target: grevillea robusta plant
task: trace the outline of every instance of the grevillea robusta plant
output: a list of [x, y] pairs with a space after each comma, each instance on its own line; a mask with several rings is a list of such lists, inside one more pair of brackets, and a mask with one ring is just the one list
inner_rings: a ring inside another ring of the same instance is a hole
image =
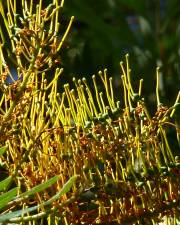
[[[120, 93], [113, 93], [113, 77], [108, 77], [106, 69], [92, 76], [92, 81], [87, 81], [85, 77], [80, 80], [73, 78], [74, 85], [65, 84], [63, 93], [58, 92], [59, 75], [66, 76], [59, 64], [59, 59], [64, 41], [69, 32], [73, 20], [72, 16], [63, 35], [59, 34], [59, 29], [61, 25], [59, 21], [62, 10], [63, 1], [53, 0], [51, 4], [44, 8], [42, 0], [35, 4], [35, 1], [18, 1], [7, 0], [7, 6], [0, 0], [0, 10], [11, 44], [9, 53], [14, 63], [17, 79], [13, 77], [11, 65], [6, 61], [7, 53], [5, 46], [6, 40], [1, 28], [0, 51], [0, 86], [1, 90], [0, 109], [0, 153], [1, 165], [8, 174], [8, 178], [0, 183], [1, 190], [1, 199], [11, 193], [12, 195], [1, 208], [0, 222], [9, 222], [25, 224], [126, 224], [158, 224], [165, 219], [168, 224], [177, 224], [180, 216], [180, 157], [171, 151], [171, 145], [168, 139], [169, 129], [173, 130], [176, 147], [180, 149], [178, 115], [180, 94], [179, 92], [173, 106], [167, 107], [161, 103], [158, 88], [159, 67], [156, 72], [157, 80], [156, 88], [157, 108], [153, 116], [149, 114], [142, 92], [143, 79], [135, 90], [131, 83], [131, 71], [127, 54], [124, 62], [120, 63], [121, 72], [120, 81], [123, 86], [123, 99], [119, 99]], [[88, 82], [93, 82], [93, 89], [89, 89]], [[12, 181], [18, 187], [6, 192], [13, 186]], [[7, 83], [9, 76], [12, 81]]]

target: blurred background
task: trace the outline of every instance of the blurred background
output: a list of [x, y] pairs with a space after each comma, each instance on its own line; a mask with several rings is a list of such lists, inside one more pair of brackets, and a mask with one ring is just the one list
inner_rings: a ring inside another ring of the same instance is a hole
[[120, 82], [121, 70], [119, 64], [120, 60], [124, 60], [125, 53], [129, 53], [130, 57], [130, 65], [132, 69], [132, 79], [136, 87], [140, 78], [144, 78], [144, 87], [143, 91], [149, 104], [153, 106], [156, 105], [155, 89], [156, 75], [156, 67], [161, 66], [160, 85], [160, 93], [164, 104], [168, 105], [174, 102], [178, 91], [180, 90], [180, 0], [86, 0], [65, 0], [63, 19], [67, 21], [71, 15], [75, 15], [75, 20], [66, 44], [65, 50], [62, 56], [62, 63], [65, 70], [65, 80], [70, 79], [74, 76], [81, 77], [85, 76], [90, 79], [93, 74], [97, 74], [100, 69], [108, 68], [110, 76], [113, 76], [118, 93], [121, 93]]
[[[156, 67], [161, 66], [160, 83], [160, 94], [165, 105], [169, 105], [174, 103], [177, 93], [180, 89], [180, 0], [87, 0], [65, 0], [60, 29], [62, 33], [65, 29], [71, 16], [75, 15], [75, 20], [69, 35], [59, 56], [62, 66], [65, 70], [64, 74], [61, 78], [60, 83], [60, 87], [67, 82], [71, 82], [73, 76], [79, 78], [86, 77], [91, 85], [91, 76], [108, 67], [108, 74], [113, 77], [117, 95], [118, 97], [122, 95], [121, 80], [122, 73], [119, 64], [119, 62], [125, 59], [125, 54], [129, 52], [130, 58], [130, 65], [132, 69], [132, 77], [135, 87], [138, 87], [139, 79], [144, 78], [143, 92], [149, 105], [153, 108], [156, 104], [155, 90], [156, 80]], [[6, 33], [3, 23], [2, 17], [0, 17], [0, 22], [1, 30]], [[52, 0], [42, 1], [46, 6], [52, 2]], [[10, 45], [7, 39], [6, 46], [7, 51]], [[12, 64], [12, 55], [9, 60]], [[6, 5], [6, 0], [1, 4]]]

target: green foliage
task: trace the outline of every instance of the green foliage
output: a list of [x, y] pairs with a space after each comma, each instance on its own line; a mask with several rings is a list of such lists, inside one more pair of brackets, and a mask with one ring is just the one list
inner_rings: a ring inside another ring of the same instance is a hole
[[[69, 84], [64, 84], [62, 92], [58, 92], [59, 77], [64, 73], [59, 60], [59, 56], [63, 50], [63, 46], [71, 27], [73, 16], [65, 29], [60, 36], [60, 19], [63, 3], [56, 0], [44, 7], [42, 0], [36, 4], [32, 1], [22, 0], [19, 8], [19, 2], [8, 0], [6, 6], [1, 2], [0, 12], [9, 36], [10, 49], [18, 79], [14, 79], [6, 58], [5, 40], [1, 31], [0, 56], [0, 88], [1, 92], [0, 107], [0, 142], [1, 146], [0, 151], [1, 162], [9, 176], [0, 183], [2, 211], [0, 222], [36, 224], [108, 224], [158, 224], [166, 216], [168, 221], [176, 222], [179, 217], [179, 205], [180, 199], [179, 192], [180, 184], [179, 180], [180, 168], [179, 151], [172, 151], [172, 148], [180, 149], [180, 139], [178, 121], [178, 114], [180, 91], [170, 108], [163, 103], [160, 93], [160, 69], [156, 69], [156, 86], [155, 90], [156, 110], [152, 115], [149, 111], [143, 93], [143, 79], [139, 80], [139, 85], [133, 86], [131, 69], [129, 65], [129, 55], [126, 54], [124, 62], [120, 62], [122, 94], [113, 89], [114, 81], [113, 77], [109, 77], [107, 69], [98, 72], [98, 76], [92, 75], [92, 85], [89, 85], [86, 78], [79, 79], [74, 76], [72, 88]], [[71, 6], [76, 5], [80, 8], [81, 16], [90, 24], [91, 19], [96, 19], [94, 11], [86, 7], [87, 2], [73, 2]], [[98, 32], [100, 27], [102, 42], [106, 39], [106, 32], [113, 32], [111, 26], [107, 27], [100, 18], [92, 25], [94, 30]], [[173, 146], [169, 139], [169, 131], [173, 137]], [[125, 1], [129, 6], [133, 6], [133, 1]], [[85, 9], [87, 14], [85, 18], [82, 13]], [[8, 77], [12, 79], [11, 83], [6, 82]], [[143, 6], [134, 9], [139, 12]], [[87, 16], [92, 14], [93, 18]]]
[[12, 177], [9, 176], [9, 177], [5, 179], [0, 182], [0, 191], [5, 191], [8, 186], [12, 180]]
[[6, 204], [10, 202], [17, 194], [17, 188], [13, 188], [13, 189], [3, 194], [1, 194], [0, 199], [0, 211], [4, 206], [5, 208]]
[[[35, 211], [41, 208], [42, 207], [47, 206], [51, 204], [55, 201], [59, 199], [60, 197], [68, 192], [69, 192], [77, 177], [73, 176], [75, 177], [70, 178], [69, 180], [58, 193], [51, 198], [47, 201], [35, 206], [20, 210], [15, 211], [1, 215], [0, 216], [0, 221], [1, 223], [8, 222], [18, 222], [34, 220], [38, 218], [38, 219], [42, 217], [47, 216], [47, 212], [42, 213], [33, 215], [33, 217], [30, 216], [26, 217], [24, 215], [31, 212]], [[11, 207], [14, 203], [15, 204], [19, 203], [24, 200], [23, 197], [29, 198], [32, 195], [44, 190], [49, 186], [53, 184], [58, 180], [59, 176], [55, 176], [46, 182], [37, 186], [36, 186], [29, 191], [26, 192], [16, 197], [17, 193], [17, 188], [15, 188], [5, 193], [0, 196], [0, 209], [1, 209], [6, 206], [8, 202]], [[51, 213], [56, 211], [59, 208], [53, 208], [52, 212]], [[13, 200], [12, 201], [12, 202], [9, 201]]]
[[7, 148], [8, 147], [4, 146], [0, 148], [0, 156], [4, 154], [7, 149]]

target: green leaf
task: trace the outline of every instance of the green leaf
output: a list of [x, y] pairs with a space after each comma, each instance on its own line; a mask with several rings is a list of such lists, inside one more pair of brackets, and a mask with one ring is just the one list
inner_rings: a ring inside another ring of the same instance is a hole
[[57, 176], [55, 176], [47, 181], [34, 187], [30, 190], [23, 193], [18, 196], [17, 197], [17, 198], [21, 198], [25, 196], [29, 196], [34, 195], [34, 194], [44, 190], [56, 182], [60, 177], [58, 174]]
[[38, 206], [36, 206], [29, 208], [21, 210], [13, 211], [15, 212], [6, 213], [0, 216], [0, 223], [3, 223], [8, 221], [13, 218], [15, 218], [21, 216], [21, 218], [24, 214], [29, 213], [38, 209], [39, 208], [39, 204]]
[[75, 181], [76, 181], [77, 177], [78, 176], [74, 176], [70, 178], [63, 187], [61, 191], [59, 192], [54, 196], [46, 202], [43, 204], [45, 206], [50, 204], [61, 197], [63, 195], [70, 191], [71, 188]]
[[4, 146], [0, 148], [0, 156], [4, 154], [7, 149], [7, 146]]
[[5, 179], [0, 182], [0, 191], [4, 191], [7, 187], [11, 181], [12, 179], [12, 178], [10, 175], [9, 177]]
[[42, 203], [42, 204], [29, 208], [21, 210], [17, 210], [17, 211], [4, 214], [0, 216], [0, 222], [3, 223], [1, 222], [6, 222], [13, 218], [21, 216], [25, 215], [24, 214], [32, 212], [40, 208], [40, 207], [49, 205], [56, 200], [58, 200], [61, 196], [65, 194], [69, 191], [76, 180], [77, 178], [77, 176], [72, 176], [74, 177], [71, 177], [63, 187], [57, 194], [47, 201]]
[[17, 188], [18, 187], [14, 188], [11, 190], [5, 193], [0, 196], [0, 209], [2, 209], [5, 205], [6, 207], [7, 203], [11, 201], [17, 194]]

